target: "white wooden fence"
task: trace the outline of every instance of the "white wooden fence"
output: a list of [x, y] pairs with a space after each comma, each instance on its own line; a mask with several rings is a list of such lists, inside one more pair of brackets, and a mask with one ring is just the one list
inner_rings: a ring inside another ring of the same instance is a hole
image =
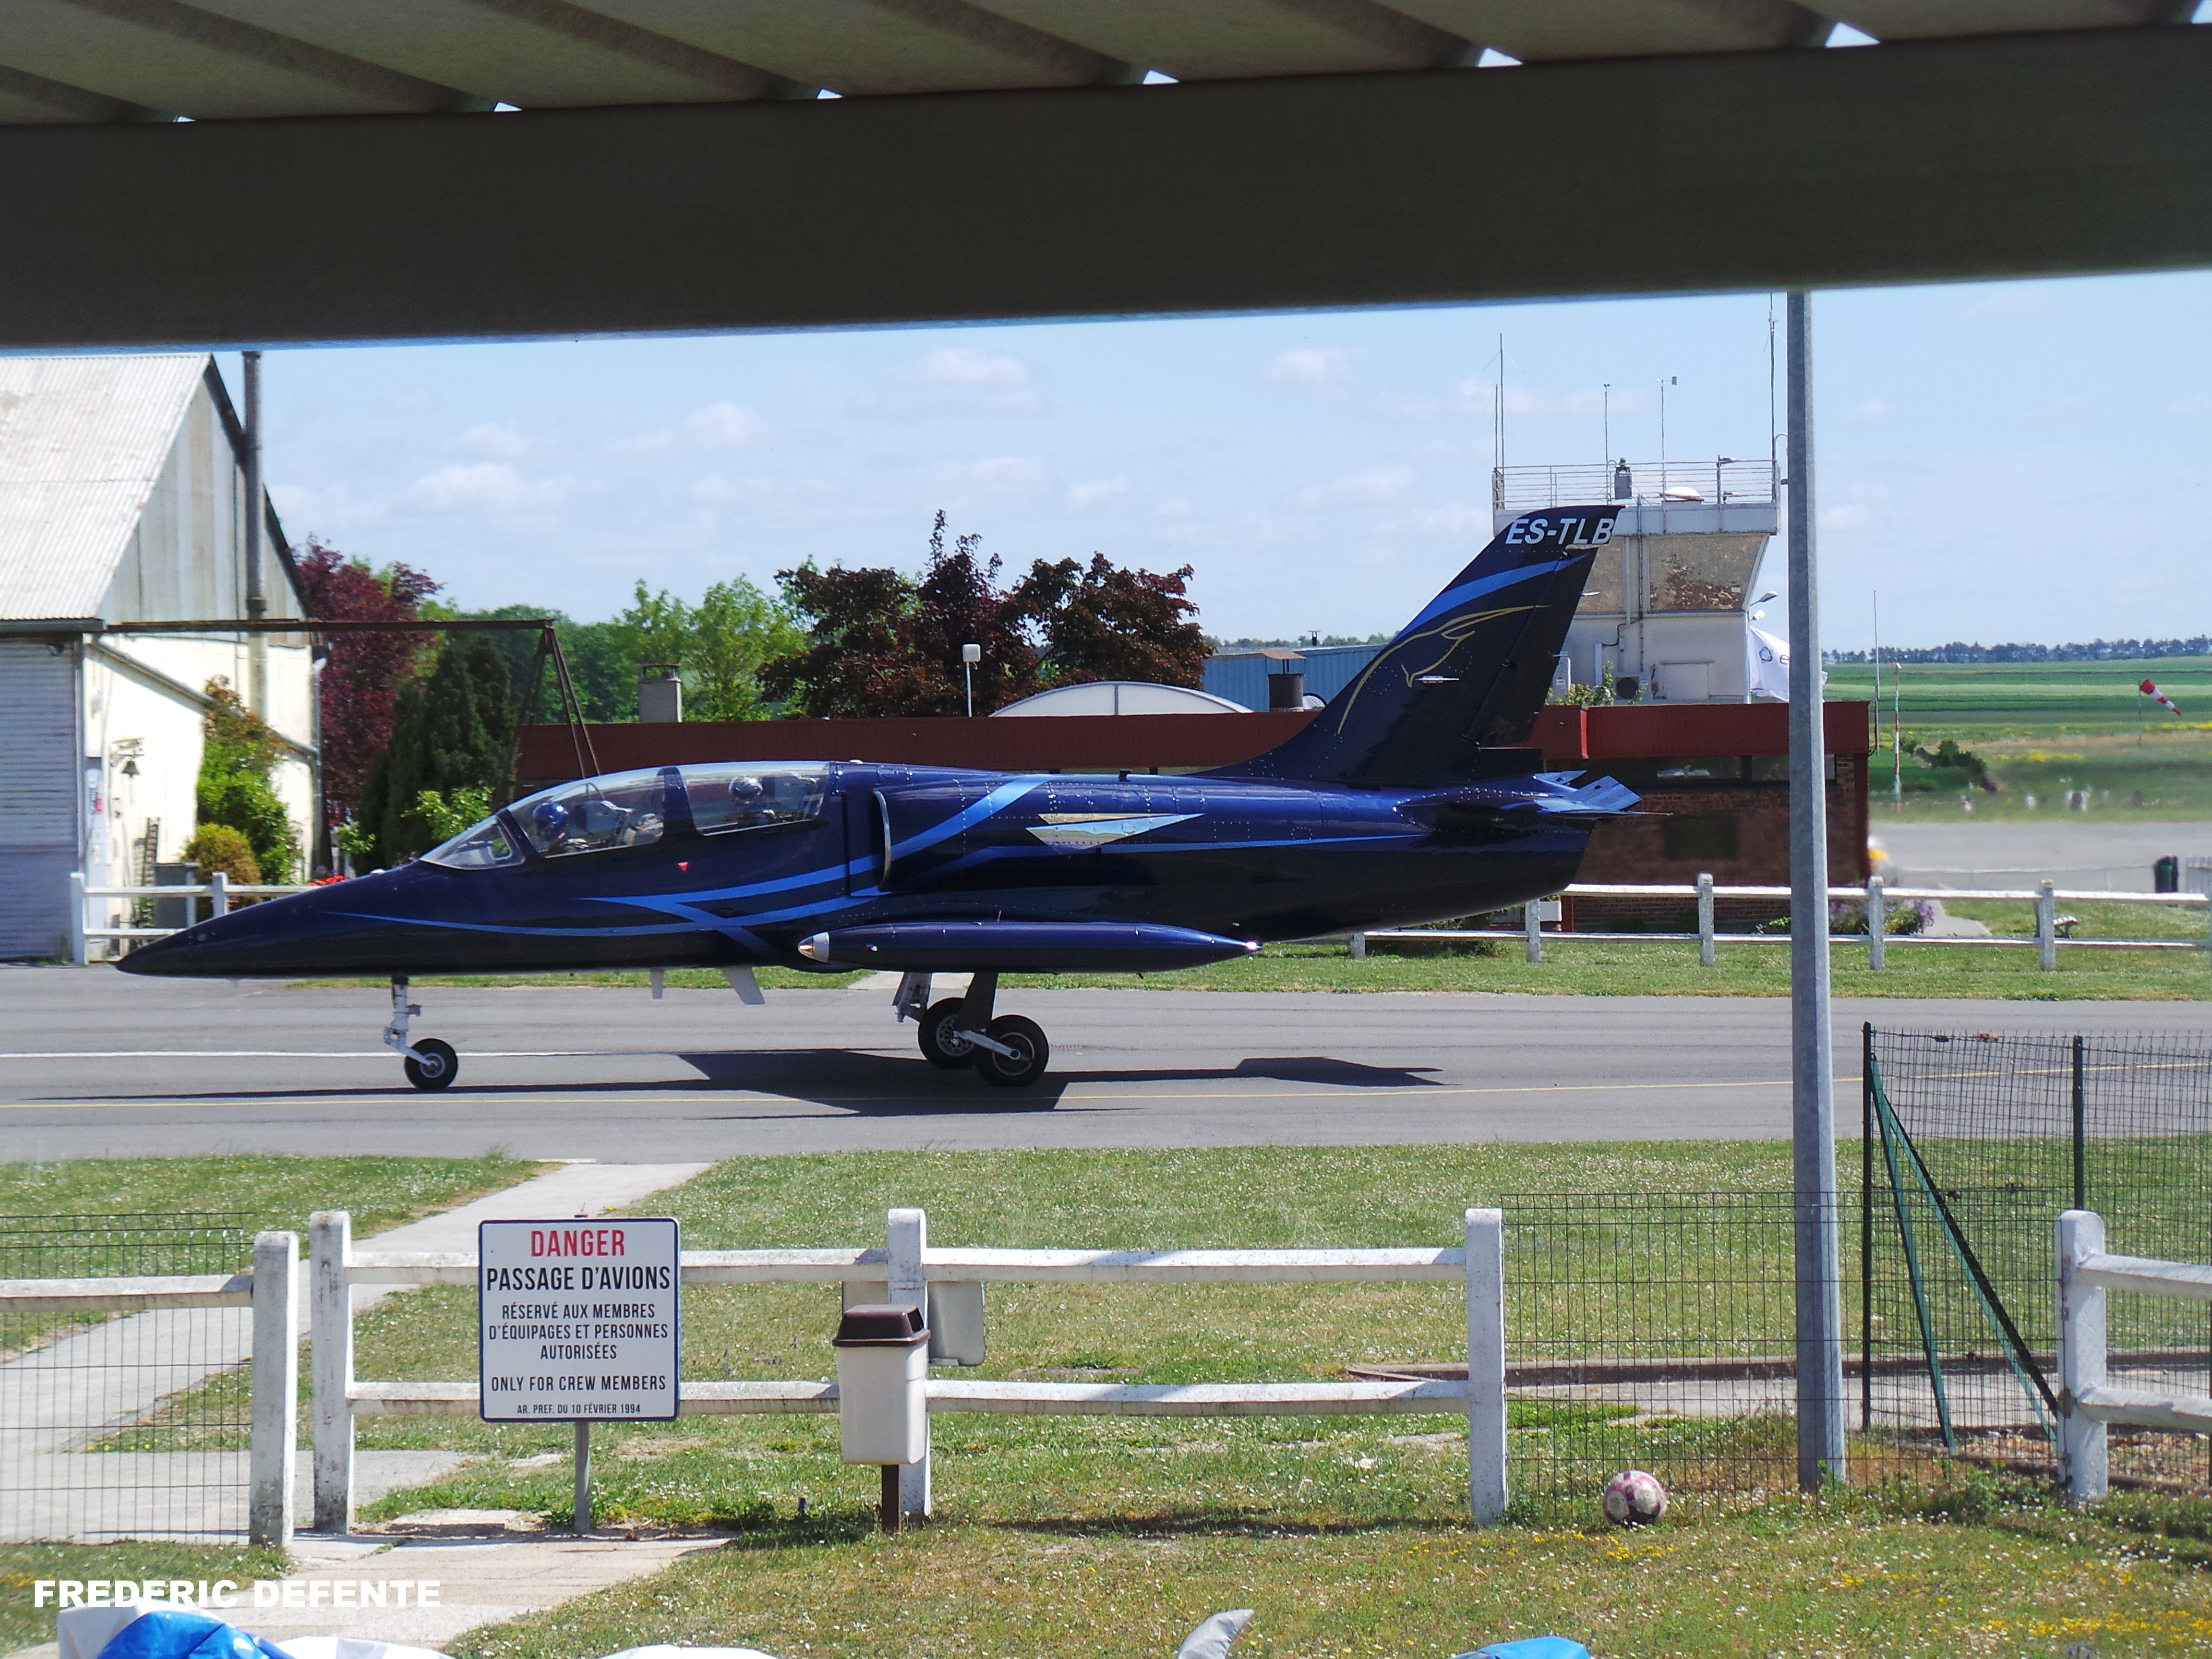
[[[1463, 1249], [1212, 1250], [929, 1249], [922, 1210], [890, 1210], [884, 1249], [683, 1251], [679, 1268], [684, 1285], [791, 1283], [841, 1284], [848, 1303], [883, 1301], [926, 1310], [934, 1363], [981, 1363], [985, 1285], [1009, 1281], [1107, 1284], [1463, 1282], [1469, 1382], [1375, 1382], [1160, 1385], [938, 1380], [927, 1382], [928, 1412], [1161, 1417], [1309, 1416], [1389, 1413], [1463, 1413], [1468, 1421], [1468, 1506], [1476, 1522], [1501, 1519], [1507, 1502], [1502, 1212], [1490, 1208], [1466, 1212]], [[365, 1416], [477, 1415], [479, 1384], [473, 1381], [396, 1382], [360, 1380], [354, 1376], [352, 1286], [476, 1284], [479, 1263], [474, 1252], [392, 1253], [354, 1250], [347, 1212], [322, 1212], [309, 1221], [314, 1524], [319, 1531], [348, 1531], [354, 1518], [354, 1420]], [[679, 1414], [836, 1413], [842, 1407], [834, 1382], [684, 1380], [679, 1391]], [[901, 1472], [901, 1510], [929, 1512], [927, 1456]]]
[[[2036, 949], [2043, 971], [2054, 971], [2058, 949], [2205, 950], [2212, 946], [2212, 896], [2203, 894], [2057, 889], [2047, 879], [2033, 889], [1975, 890], [1891, 887], [1878, 875], [1862, 886], [1831, 886], [1829, 900], [1863, 902], [1869, 921], [1865, 944], [1871, 969], [1885, 968], [1887, 949], [1896, 945]], [[1717, 943], [1788, 945], [1787, 933], [1719, 933], [1715, 926], [1716, 899], [1748, 898], [1788, 900], [1791, 890], [1784, 885], [1716, 886], [1709, 874], [1700, 874], [1693, 884], [1576, 884], [1565, 887], [1559, 896], [1690, 899], [1696, 902], [1697, 930], [1692, 933], [1581, 931], [1552, 937], [1586, 941], [1648, 942], [1664, 939], [1698, 940], [1701, 964], [1713, 966]], [[2033, 902], [2037, 929], [2033, 938], [1888, 935], [1883, 924], [1891, 901], [1948, 900]], [[2205, 907], [2208, 927], [2205, 939], [2136, 940], [2061, 937], [2057, 906], [2063, 902]], [[1352, 956], [1364, 957], [1370, 940], [1522, 940], [1528, 962], [1541, 961], [1543, 921], [1558, 920], [1558, 897], [1525, 903], [1521, 929], [1375, 929], [1350, 935]], [[1853, 944], [1853, 935], [1838, 935], [1833, 943]]]
[[154, 1310], [246, 1306], [252, 1310], [247, 1518], [250, 1541], [281, 1547], [289, 1545], [295, 1525], [293, 1491], [297, 1395], [297, 1234], [265, 1231], [256, 1237], [251, 1271], [235, 1274], [0, 1280], [0, 1311], [142, 1313]]
[[192, 885], [95, 887], [88, 885], [82, 871], [70, 873], [71, 960], [79, 966], [88, 963], [90, 940], [164, 938], [180, 929], [137, 926], [93, 927], [88, 906], [91, 901], [113, 899], [174, 899], [196, 903], [200, 897], [210, 898], [212, 915], [226, 915], [232, 898], [274, 896], [307, 890], [303, 885], [230, 884], [225, 872], [212, 872], [207, 884]]
[[[2057, 949], [2200, 950], [2212, 945], [2212, 894], [2058, 890], [2047, 879], [2033, 890], [1960, 890], [1887, 886], [1878, 875], [1861, 887], [1831, 887], [1829, 898], [1863, 902], [1870, 921], [1866, 942], [1870, 968], [1882, 969], [1890, 945], [2035, 948], [2044, 971], [2054, 970]], [[1703, 965], [1713, 966], [1717, 943], [1787, 945], [1787, 933], [1719, 933], [1715, 927], [1716, 900], [1741, 898], [1789, 899], [1787, 886], [1716, 886], [1710, 874], [1700, 874], [1693, 884], [1576, 884], [1565, 888], [1560, 897], [1691, 898], [1697, 904], [1697, 931], [1682, 933], [1575, 932], [1577, 940], [1640, 942], [1696, 939]], [[82, 966], [88, 961], [91, 939], [160, 939], [179, 929], [88, 926], [87, 904], [96, 898], [210, 898], [213, 915], [226, 915], [232, 897], [274, 896], [307, 890], [298, 885], [231, 884], [219, 871], [204, 885], [159, 887], [90, 887], [82, 873], [71, 873], [72, 960]], [[1881, 925], [1891, 901], [1962, 899], [2033, 903], [2038, 930], [2033, 938], [1889, 935]], [[2121, 940], [2061, 937], [2056, 906], [2060, 903], [2126, 903], [2206, 908], [2208, 926], [2205, 939]], [[1521, 930], [1381, 929], [1350, 934], [1351, 955], [1364, 957], [1370, 939], [1446, 941], [1520, 939], [1528, 962], [1541, 961], [1543, 921], [1559, 920], [1559, 896], [1527, 902]]]
[[2212, 1396], [2112, 1387], [2106, 1382], [2106, 1295], [2118, 1291], [2212, 1302], [2212, 1267], [2107, 1254], [2103, 1218], [2094, 1211], [2068, 1210], [2057, 1219], [2057, 1243], [2062, 1465], [2069, 1496], [2078, 1503], [2104, 1498], [2109, 1486], [2106, 1425], [2117, 1423], [2193, 1434], [2212, 1434]]

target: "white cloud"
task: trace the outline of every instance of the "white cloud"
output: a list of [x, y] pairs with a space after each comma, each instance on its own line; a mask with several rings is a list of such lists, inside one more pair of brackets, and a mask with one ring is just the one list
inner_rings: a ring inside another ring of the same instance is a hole
[[1301, 506], [1314, 507], [1346, 503], [1388, 504], [1403, 500], [1417, 477], [1415, 469], [1407, 464], [1374, 466], [1340, 478], [1297, 491], [1293, 499]]
[[417, 416], [436, 411], [442, 404], [437, 394], [428, 387], [416, 386], [386, 400], [380, 407], [382, 413], [389, 416], [404, 417]]
[[1085, 482], [1072, 485], [1065, 494], [1067, 509], [1077, 514], [1095, 512], [1108, 507], [1127, 495], [1132, 488], [1130, 480], [1125, 477], [1117, 477]]
[[512, 421], [479, 422], [463, 430], [453, 447], [461, 453], [492, 459], [513, 460], [549, 453], [551, 446], [526, 437]]
[[1866, 528], [1872, 521], [1873, 515], [1865, 506], [1855, 504], [1823, 507], [1818, 513], [1819, 526], [1824, 530], [1849, 532]]
[[1354, 369], [1350, 353], [1337, 348], [1300, 348], [1281, 353], [1269, 368], [1265, 377], [1272, 383], [1314, 390], [1325, 389], [1350, 380]]
[[2094, 407], [2094, 400], [2086, 395], [2061, 394], [2050, 397], [2017, 410], [2017, 416], [2023, 423], [2037, 424], [2072, 422], [2090, 413]]
[[758, 413], [736, 403], [719, 402], [693, 411], [674, 427], [657, 429], [608, 445], [610, 454], [625, 457], [659, 453], [678, 449], [713, 451], [742, 449], [763, 442], [774, 435], [775, 427]]
[[1492, 509], [1486, 505], [1480, 506], [1453, 502], [1433, 507], [1414, 515], [1407, 527], [1419, 534], [1444, 536], [1477, 535], [1486, 542], [1495, 532]]
[[1005, 456], [982, 459], [944, 468], [936, 474], [933, 495], [944, 495], [947, 507], [985, 501], [1000, 501], [1036, 495], [1050, 486], [1050, 473], [1042, 462], [1030, 457]]
[[2212, 394], [2198, 393], [2175, 401], [2170, 406], [2170, 412], [2175, 415], [2187, 416], [2201, 416], [2212, 414]]
[[380, 498], [358, 496], [343, 483], [323, 488], [271, 481], [269, 493], [289, 533], [295, 540], [309, 534], [337, 535], [383, 522], [388, 515], [387, 503]]
[[1856, 422], [1869, 422], [1881, 420], [1893, 413], [1890, 404], [1878, 398], [1869, 398], [1855, 406], [1849, 413], [1847, 418]]
[[1011, 354], [963, 346], [942, 348], [931, 352], [908, 368], [902, 378], [924, 385], [1022, 386], [1030, 383], [1030, 367], [1022, 359]]
[[544, 514], [563, 504], [571, 491], [566, 483], [551, 479], [527, 480], [512, 465], [496, 461], [448, 465], [416, 479], [407, 489], [404, 499], [409, 505], [426, 512], [516, 518]]

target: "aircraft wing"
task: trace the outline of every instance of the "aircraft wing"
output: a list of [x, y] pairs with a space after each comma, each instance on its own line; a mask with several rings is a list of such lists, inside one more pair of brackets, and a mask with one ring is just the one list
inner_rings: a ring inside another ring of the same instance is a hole
[[1171, 925], [1104, 921], [952, 920], [894, 921], [833, 929], [809, 936], [796, 947], [808, 959], [829, 965], [912, 972], [1153, 972], [1192, 967], [1255, 954], [1260, 945]]

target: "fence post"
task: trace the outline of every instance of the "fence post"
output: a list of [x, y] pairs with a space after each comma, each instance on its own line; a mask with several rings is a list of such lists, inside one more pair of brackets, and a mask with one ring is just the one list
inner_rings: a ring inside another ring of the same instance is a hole
[[349, 1279], [350, 1223], [349, 1212], [318, 1212], [310, 1216], [309, 1316], [311, 1339], [311, 1403], [313, 1529], [322, 1533], [349, 1534], [354, 1525], [355, 1426], [349, 1401], [354, 1380], [354, 1334]]
[[1712, 876], [1708, 872], [1700, 872], [1697, 878], [1697, 920], [1699, 939], [1699, 961], [1701, 965], [1710, 967], [1716, 963], [1715, 929], [1715, 908]]
[[211, 915], [220, 917], [227, 915], [228, 908], [228, 881], [227, 872], [218, 870], [212, 872], [210, 878]]
[[[886, 1303], [915, 1309], [927, 1317], [927, 1298], [923, 1254], [927, 1248], [927, 1212], [918, 1208], [893, 1208], [887, 1213]], [[914, 1464], [897, 1466], [900, 1514], [926, 1517], [932, 1512], [931, 1462], [927, 1443], [922, 1458]]]
[[1882, 969], [1886, 964], [1887, 915], [1886, 911], [1886, 883], [1879, 874], [1868, 878], [1864, 908], [1869, 933], [1869, 965], [1871, 969]]
[[2106, 1426], [2076, 1413], [2075, 1402], [2085, 1391], [2105, 1385], [2106, 1375], [2106, 1291], [2077, 1281], [2081, 1261], [2105, 1251], [2105, 1227], [2100, 1214], [2075, 1208], [2063, 1212], [2057, 1224], [2057, 1265], [2060, 1396], [2062, 1468], [2069, 1500], [2080, 1504], [2105, 1498], [2108, 1490]]
[[88, 945], [86, 914], [86, 879], [83, 872], [78, 871], [70, 874], [70, 934], [71, 961], [76, 966], [88, 965]]
[[2054, 971], [2056, 963], [2056, 907], [2053, 882], [2047, 878], [2039, 883], [2038, 897], [2035, 902], [2036, 926], [2040, 970], [2046, 972]]
[[253, 1250], [248, 1518], [249, 1542], [258, 1546], [288, 1549], [294, 1534], [293, 1484], [295, 1460], [297, 1375], [296, 1280], [297, 1235], [272, 1230], [257, 1234]]
[[1470, 1516], [1478, 1525], [1503, 1520], [1508, 1504], [1507, 1424], [1501, 1210], [1473, 1207], [1465, 1212], [1465, 1281], [1468, 1336], [1468, 1397]]
[[1364, 960], [1368, 953], [1366, 934], [1363, 932], [1354, 932], [1348, 936], [1348, 957], [1353, 960]]
[[1523, 915], [1525, 941], [1525, 960], [1531, 964], [1540, 963], [1541, 959], [1540, 909], [1541, 901], [1531, 899], [1523, 905]]

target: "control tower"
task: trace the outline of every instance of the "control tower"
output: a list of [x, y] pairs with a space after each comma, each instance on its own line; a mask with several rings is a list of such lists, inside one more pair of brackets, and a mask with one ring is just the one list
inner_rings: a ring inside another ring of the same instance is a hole
[[1787, 699], [1786, 653], [1780, 639], [1757, 626], [1753, 613], [1769, 595], [1758, 581], [1767, 544], [1779, 528], [1772, 462], [1720, 457], [1711, 461], [1504, 466], [1492, 471], [1493, 517], [1498, 530], [1521, 514], [1548, 507], [1623, 502], [1612, 541], [1600, 552], [1562, 654], [1557, 688], [1599, 684], [1610, 667], [1619, 701], [1673, 703], [1747, 702], [1763, 696]]

